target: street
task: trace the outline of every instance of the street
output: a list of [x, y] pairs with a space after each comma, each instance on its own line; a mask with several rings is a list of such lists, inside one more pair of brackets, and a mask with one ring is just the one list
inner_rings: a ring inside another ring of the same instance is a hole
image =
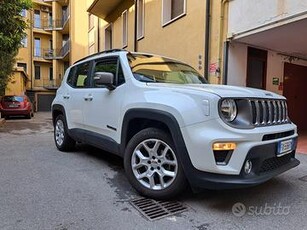
[[277, 177], [262, 185], [252, 188], [223, 191], [203, 191], [194, 195], [189, 189], [177, 199], [188, 206], [188, 210], [179, 214], [152, 221], [147, 220], [129, 202], [139, 196], [130, 185], [126, 179], [121, 158], [112, 155], [92, 147], [80, 144], [74, 152], [64, 153], [57, 150], [53, 140], [53, 128], [51, 122], [51, 113], [37, 113], [34, 118], [30, 120], [19, 118], [7, 120], [0, 128], [0, 229], [53, 229], [57, 230], [76, 229], [192, 229], [200, 230], [211, 229], [307, 229], [307, 154], [298, 154], [297, 158], [302, 162], [299, 166]]

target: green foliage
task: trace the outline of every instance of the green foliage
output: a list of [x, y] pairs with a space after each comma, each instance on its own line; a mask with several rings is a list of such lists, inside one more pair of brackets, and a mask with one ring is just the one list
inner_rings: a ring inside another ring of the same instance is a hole
[[25, 31], [28, 27], [28, 22], [19, 13], [24, 9], [29, 10], [32, 6], [32, 0], [0, 0], [0, 95], [3, 94], [5, 88], [13, 71], [13, 67], [15, 62], [15, 58], [21, 45], [21, 41], [26, 35]]

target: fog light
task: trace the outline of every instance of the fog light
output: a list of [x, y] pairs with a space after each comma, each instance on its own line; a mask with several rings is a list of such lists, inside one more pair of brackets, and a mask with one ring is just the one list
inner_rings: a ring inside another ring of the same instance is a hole
[[244, 167], [244, 171], [246, 174], [250, 174], [252, 170], [252, 162], [249, 160], [248, 159], [245, 163]]
[[236, 148], [236, 144], [234, 143], [214, 143], [212, 147], [214, 151], [227, 150], [234, 150]]

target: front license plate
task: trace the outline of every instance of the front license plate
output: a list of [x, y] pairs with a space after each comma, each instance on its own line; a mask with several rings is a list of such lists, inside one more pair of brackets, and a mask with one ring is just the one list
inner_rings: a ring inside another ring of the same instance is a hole
[[292, 151], [293, 149], [293, 139], [289, 139], [291, 140], [280, 141], [278, 144], [278, 146], [277, 157], [282, 156]]

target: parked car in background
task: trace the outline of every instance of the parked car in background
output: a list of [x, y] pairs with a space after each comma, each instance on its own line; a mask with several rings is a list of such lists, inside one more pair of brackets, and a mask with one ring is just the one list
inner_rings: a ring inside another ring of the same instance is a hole
[[33, 110], [33, 106], [30, 100], [27, 96], [23, 95], [18, 96], [6, 95], [1, 98], [0, 103], [0, 107], [1, 117], [3, 118], [7, 118], [11, 116], [24, 116], [29, 119], [34, 116]]

